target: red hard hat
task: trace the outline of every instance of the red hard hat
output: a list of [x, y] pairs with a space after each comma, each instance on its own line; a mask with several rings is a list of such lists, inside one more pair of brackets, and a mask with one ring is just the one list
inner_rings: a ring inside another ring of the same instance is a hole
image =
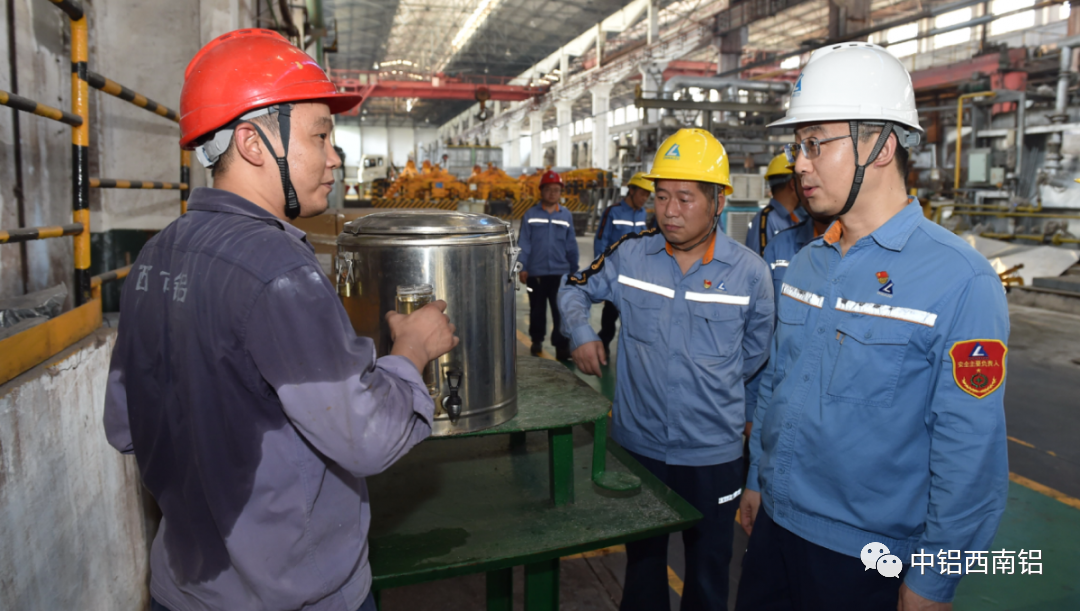
[[276, 32], [263, 29], [243, 29], [224, 34], [204, 46], [191, 61], [186, 69], [180, 104], [181, 148], [194, 149], [200, 139], [216, 131], [250, 111], [280, 103], [309, 101], [327, 103], [332, 114], [343, 113], [363, 101], [361, 95], [339, 93], [323, 70], [313, 59]]
[[540, 183], [541, 187], [548, 184], [555, 184], [564, 185], [563, 181], [561, 177], [558, 173], [551, 170], [549, 170], [543, 174]]

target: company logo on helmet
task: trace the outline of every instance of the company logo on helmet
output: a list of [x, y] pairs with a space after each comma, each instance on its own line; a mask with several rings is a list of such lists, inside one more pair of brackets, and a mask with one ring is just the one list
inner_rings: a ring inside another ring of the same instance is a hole
[[664, 156], [665, 159], [680, 159], [679, 144], [674, 144], [667, 152]]
[[801, 85], [803, 78], [803, 74], [800, 74], [793, 89], [792, 93], [792, 97], [797, 97], [801, 92]]

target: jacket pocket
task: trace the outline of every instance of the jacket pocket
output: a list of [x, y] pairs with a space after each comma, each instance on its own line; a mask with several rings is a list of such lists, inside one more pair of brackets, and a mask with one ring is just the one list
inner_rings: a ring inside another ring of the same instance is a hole
[[700, 303], [689, 301], [687, 302], [691, 315], [691, 331], [693, 335], [692, 344], [697, 348], [695, 356], [712, 357], [728, 357], [739, 350], [742, 342], [744, 321], [744, 312], [747, 306], [715, 303]]
[[624, 331], [630, 338], [643, 343], [652, 343], [656, 341], [659, 335], [659, 331], [661, 310], [666, 297], [631, 286], [623, 286], [622, 291], [622, 307], [620, 313], [623, 319], [622, 324]]
[[840, 401], [879, 407], [891, 407], [903, 363], [915, 325], [911, 323], [866, 316], [847, 316], [836, 327], [836, 339], [840, 344], [827, 392], [830, 397]]

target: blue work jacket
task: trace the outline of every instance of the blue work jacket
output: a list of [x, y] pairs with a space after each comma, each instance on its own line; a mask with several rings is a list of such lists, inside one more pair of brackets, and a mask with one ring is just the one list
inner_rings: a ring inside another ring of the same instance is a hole
[[594, 241], [594, 259], [625, 235], [629, 233], [637, 233], [646, 229], [647, 212], [643, 206], [639, 211], [634, 209], [624, 201], [606, 209], [603, 214]]
[[708, 466], [733, 461], [742, 454], [744, 381], [764, 362], [775, 321], [771, 279], [762, 259], [721, 232], [716, 232], [708, 252], [684, 275], [658, 228], [635, 234], [629, 234], [594, 261], [588, 269], [564, 282], [558, 297], [564, 335], [571, 338], [572, 349], [599, 338], [589, 323], [590, 304], [611, 300], [621, 314], [612, 432], [615, 441], [630, 450], [671, 465]]
[[[779, 232], [767, 244], [763, 258], [770, 269], [773, 283], [775, 300], [779, 302], [781, 298], [781, 287], [787, 268], [795, 254], [814, 239], [814, 221], [808, 217], [799, 223]], [[761, 378], [764, 373], [764, 367], [747, 381], [745, 393], [745, 410], [746, 422], [753, 422], [754, 413], [757, 403]]]
[[[773, 199], [767, 205], [754, 216], [750, 223], [745, 242], [746, 246], [761, 256], [766, 245], [775, 235], [807, 218], [807, 214], [801, 207], [797, 207], [795, 211], [790, 213], [777, 200]], [[766, 244], [762, 244], [761, 237], [761, 226], [763, 218], [765, 223]]]
[[[808, 541], [855, 558], [867, 543], [882, 542], [907, 565], [919, 549], [937, 555], [940, 550], [988, 550], [1005, 507], [1008, 473], [1004, 410], [1005, 346], [1009, 331], [1008, 307], [1000, 280], [986, 259], [952, 233], [926, 219], [915, 201], [841, 255], [839, 222], [795, 255], [786, 273], [778, 310], [778, 327], [761, 386], [751, 439], [751, 463], [747, 486], [762, 493], [763, 507], [774, 521]], [[960, 576], [941, 574], [936, 570], [909, 570], [904, 581], [917, 594], [935, 601], [951, 601]]]
[[519, 239], [520, 254], [518, 259], [530, 276], [563, 275], [577, 271], [579, 263], [579, 250], [575, 234], [572, 215], [568, 209], [560, 205], [554, 213], [547, 213], [541, 204], [537, 204], [527, 210], [522, 218]]

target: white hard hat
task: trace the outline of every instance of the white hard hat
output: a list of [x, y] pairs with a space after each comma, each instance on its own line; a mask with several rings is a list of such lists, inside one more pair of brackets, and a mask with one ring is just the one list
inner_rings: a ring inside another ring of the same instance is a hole
[[[792, 91], [790, 105], [785, 118], [770, 124], [769, 127], [831, 121], [863, 121], [878, 122], [889, 121], [921, 133], [910, 74], [897, 58], [880, 46], [862, 42], [846, 42], [818, 49], [812, 53]], [[911, 146], [919, 142], [914, 134], [914, 142], [900, 144]]]

